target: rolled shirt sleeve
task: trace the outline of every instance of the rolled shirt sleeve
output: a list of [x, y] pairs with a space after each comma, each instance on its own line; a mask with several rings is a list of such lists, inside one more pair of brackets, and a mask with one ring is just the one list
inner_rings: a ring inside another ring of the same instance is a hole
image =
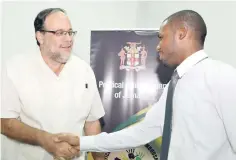
[[90, 84], [91, 88], [88, 88], [92, 90], [91, 93], [92, 93], [92, 97], [91, 108], [88, 116], [86, 120], [87, 121], [93, 121], [97, 120], [105, 115], [104, 107], [103, 106], [98, 90], [96, 83], [96, 79], [94, 73], [90, 67], [89, 72], [88, 76], [90, 77]]

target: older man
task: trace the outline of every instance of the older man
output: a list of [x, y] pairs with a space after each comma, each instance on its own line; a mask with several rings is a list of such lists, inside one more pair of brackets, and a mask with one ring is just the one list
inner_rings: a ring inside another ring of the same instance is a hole
[[[73, 39], [77, 32], [72, 29], [71, 23], [65, 11], [59, 8], [50, 8], [42, 11], [38, 14], [34, 22], [36, 40], [39, 47], [38, 53], [24, 54], [16, 56], [7, 62], [3, 71], [3, 75], [1, 127], [1, 133], [8, 137], [21, 142], [17, 148], [18, 152], [16, 154], [17, 160], [50, 160], [63, 157], [78, 160], [84, 160], [84, 153], [81, 153], [75, 148], [66, 142], [55, 143], [52, 138], [59, 133], [64, 132], [76, 134], [82, 136], [84, 131], [86, 135], [93, 135], [101, 132], [99, 120], [104, 114], [103, 106], [97, 89], [95, 77], [93, 72], [89, 65], [74, 55], [72, 55]], [[94, 155], [94, 159], [101, 159], [101, 157]], [[7, 160], [13, 160], [8, 157]]]

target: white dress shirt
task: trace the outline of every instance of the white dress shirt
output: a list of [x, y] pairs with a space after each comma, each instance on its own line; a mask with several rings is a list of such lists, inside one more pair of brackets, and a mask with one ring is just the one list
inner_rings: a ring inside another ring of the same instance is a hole
[[[180, 77], [175, 89], [173, 100], [173, 115], [172, 134], [168, 160], [236, 160], [236, 76], [236, 72], [235, 68], [221, 62], [206, 58], [207, 56], [203, 50], [200, 50], [189, 57], [185, 60], [177, 67], [177, 71]], [[80, 138], [81, 151], [88, 151], [107, 152], [120, 151], [129, 148], [133, 148], [147, 143], [162, 135], [165, 111], [165, 106], [168, 86], [167, 84], [159, 101], [148, 111], [144, 120], [136, 125], [120, 131], [108, 134], [104, 133], [94, 136], [85, 136]]]
[[[104, 111], [100, 97], [97, 89], [95, 76], [90, 66], [85, 62], [77, 57], [72, 55], [58, 76], [52, 71], [44, 61], [40, 53], [34, 54], [23, 54], [15, 57], [8, 61], [4, 70], [3, 77], [2, 108], [1, 118], [20, 118], [22, 122], [30, 126], [47, 131], [51, 133], [59, 133], [63, 132], [72, 133], [79, 135], [83, 135], [83, 130], [85, 121], [93, 121], [97, 120], [104, 115]], [[4, 140], [5, 143], [2, 143], [3, 152], [2, 156], [4, 160], [51, 160], [53, 159], [52, 155], [48, 154], [44, 149], [38, 146], [29, 145], [24, 143], [14, 143], [16, 151], [12, 151], [9, 140]], [[77, 160], [84, 160], [84, 153], [78, 158], [74, 158]], [[14, 154], [16, 158], [11, 158]]]

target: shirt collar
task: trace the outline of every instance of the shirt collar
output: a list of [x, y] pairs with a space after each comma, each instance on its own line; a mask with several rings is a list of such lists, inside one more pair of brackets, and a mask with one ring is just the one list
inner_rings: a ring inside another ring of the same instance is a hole
[[47, 70], [51, 73], [53, 73], [53, 75], [57, 78], [61, 77], [63, 74], [67, 74], [63, 72], [69, 72], [66, 70], [68, 70], [67, 68], [69, 67], [71, 63], [73, 63], [72, 61], [73, 57], [72, 52], [68, 60], [60, 73], [59, 76], [56, 76], [55, 74], [46, 63], [43, 58], [41, 52], [39, 48], [37, 51], [37, 55], [39, 59], [40, 63], [40, 65], [45, 69], [43, 70]]
[[196, 52], [184, 60], [176, 69], [179, 76], [180, 79], [189, 69], [200, 61], [209, 56], [203, 51], [205, 50], [200, 50]]

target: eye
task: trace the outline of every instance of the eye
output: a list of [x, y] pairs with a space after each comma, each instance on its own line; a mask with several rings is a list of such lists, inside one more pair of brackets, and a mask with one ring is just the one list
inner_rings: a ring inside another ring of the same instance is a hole
[[163, 38], [163, 36], [159, 34], [158, 33], [158, 38], [161, 39]]
[[58, 36], [60, 36], [64, 35], [64, 31], [57, 31], [56, 34]]
[[74, 31], [68, 31], [69, 36], [73, 36], [75, 34]]

